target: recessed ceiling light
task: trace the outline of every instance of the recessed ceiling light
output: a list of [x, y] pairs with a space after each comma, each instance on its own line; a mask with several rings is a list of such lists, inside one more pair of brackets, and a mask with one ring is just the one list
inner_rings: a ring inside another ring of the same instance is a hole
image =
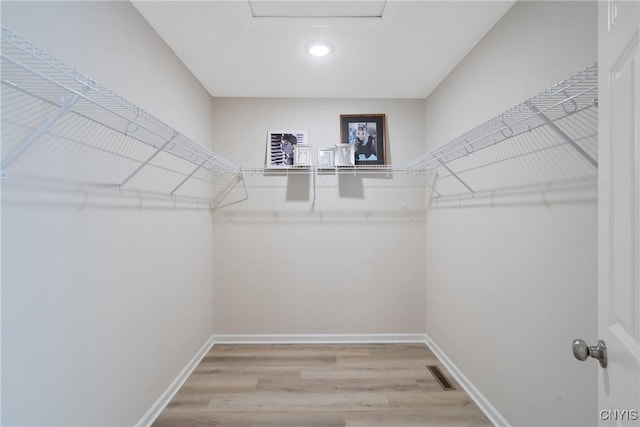
[[332, 52], [333, 48], [329, 43], [323, 42], [314, 42], [307, 45], [306, 50], [310, 55], [317, 57], [322, 57], [327, 55]]

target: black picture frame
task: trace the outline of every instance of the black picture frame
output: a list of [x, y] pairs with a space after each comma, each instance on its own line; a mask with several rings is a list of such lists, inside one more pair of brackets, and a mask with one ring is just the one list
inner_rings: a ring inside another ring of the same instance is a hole
[[355, 148], [355, 165], [386, 165], [386, 160], [385, 123], [386, 119], [385, 114], [344, 114], [340, 116], [341, 138], [341, 143], [346, 143], [353, 144]]

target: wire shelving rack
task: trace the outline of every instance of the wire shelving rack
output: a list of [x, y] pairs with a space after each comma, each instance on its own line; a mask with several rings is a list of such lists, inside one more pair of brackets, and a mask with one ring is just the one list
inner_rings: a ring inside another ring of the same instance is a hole
[[[453, 179], [463, 191], [472, 196], [476, 194], [477, 189], [465, 179], [464, 174], [482, 166], [477, 164], [470, 166], [470, 159], [482, 151], [490, 149], [496, 150], [497, 145], [512, 142], [520, 146], [497, 161], [495, 154], [486, 164], [508, 160], [509, 156], [513, 158], [526, 155], [556, 147], [570, 147], [574, 155], [579, 157], [579, 162], [587, 169], [583, 175], [597, 172], [597, 136], [598, 68], [595, 64], [556, 84], [535, 96], [469, 131], [449, 142], [428, 152], [404, 164], [405, 173], [424, 173], [431, 171], [435, 177], [433, 184], [434, 188], [439, 178], [446, 176]], [[437, 197], [446, 196], [437, 190]]]
[[[525, 156], [535, 156], [559, 147], [570, 150], [589, 169], [579, 171], [574, 175], [580, 178], [597, 171], [597, 64], [593, 65], [445, 144], [401, 165], [361, 166], [297, 166], [280, 168], [261, 165], [239, 165], [196, 143], [167, 124], [36, 46], [3, 26], [1, 38], [3, 126], [3, 154], [0, 170], [4, 179], [15, 165], [19, 165], [43, 136], [55, 141], [61, 146], [70, 143], [89, 148], [92, 154], [85, 154], [83, 172], [95, 175], [100, 168], [99, 156], [116, 156], [122, 161], [117, 169], [104, 172], [96, 181], [110, 183], [123, 191], [130, 187], [136, 188], [161, 176], [163, 192], [173, 197], [181, 194], [194, 182], [207, 190], [197, 192], [215, 208], [236, 187], [243, 188], [247, 200], [246, 178], [252, 177], [282, 175], [312, 175], [315, 200], [316, 177], [346, 175], [390, 177], [396, 174], [416, 175], [439, 198], [464, 193], [473, 197], [480, 192], [496, 187], [497, 183], [478, 182], [478, 171], [490, 165]], [[44, 160], [32, 162], [36, 168], [51, 161], [51, 156], [43, 155]], [[495, 147], [514, 146], [499, 156], [495, 154]]]
[[[2, 177], [7, 177], [13, 165], [18, 163], [43, 136], [67, 142], [72, 141], [80, 145], [91, 146], [93, 150], [128, 159], [132, 168], [127, 172], [119, 171], [119, 178], [111, 173], [111, 177], [123, 192], [145, 168], [154, 168], [172, 172], [172, 181], [167, 188], [171, 195], [179, 194], [181, 187], [193, 178], [212, 182], [222, 175], [235, 178], [240, 172], [239, 166], [185, 136], [154, 116], [104, 87], [93, 79], [64, 63], [22, 37], [3, 26], [1, 38], [3, 123], [8, 129], [3, 138]], [[131, 148], [141, 145], [145, 148]]]

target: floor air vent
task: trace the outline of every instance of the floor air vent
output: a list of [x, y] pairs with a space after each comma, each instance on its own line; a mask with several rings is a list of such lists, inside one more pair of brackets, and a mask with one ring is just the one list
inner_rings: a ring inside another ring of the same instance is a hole
[[438, 366], [432, 365], [427, 365], [428, 370], [430, 371], [433, 376], [444, 390], [455, 390], [455, 388], [451, 382], [445, 376]]

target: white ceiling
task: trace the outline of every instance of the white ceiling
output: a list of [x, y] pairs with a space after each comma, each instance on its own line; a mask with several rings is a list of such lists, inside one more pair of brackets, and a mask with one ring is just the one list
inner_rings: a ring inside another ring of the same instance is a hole
[[[512, 5], [515, 1], [426, 1], [310, 0], [156, 1], [134, 0], [133, 4], [209, 92], [216, 97], [329, 97], [352, 98], [425, 98], [464, 57]], [[326, 58], [315, 58], [305, 53], [304, 47], [313, 40], [327, 41], [334, 46], [334, 52]]]

